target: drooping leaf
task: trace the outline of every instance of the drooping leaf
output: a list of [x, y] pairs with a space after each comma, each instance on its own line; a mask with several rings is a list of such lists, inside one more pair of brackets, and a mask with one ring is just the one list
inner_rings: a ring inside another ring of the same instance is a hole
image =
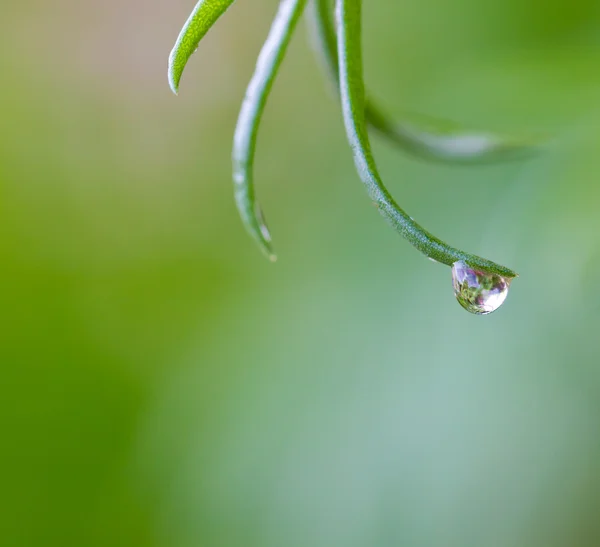
[[277, 259], [271, 245], [271, 237], [260, 208], [255, 198], [253, 175], [254, 156], [258, 129], [264, 107], [276, 75], [297, 22], [307, 1], [305, 0], [281, 0], [278, 11], [272, 24], [269, 34], [262, 48], [257, 61], [255, 71], [248, 86], [238, 119], [234, 137], [233, 155], [233, 176], [235, 188], [235, 200], [241, 217], [245, 226], [268, 258], [273, 261]]
[[371, 149], [367, 128], [365, 113], [365, 94], [363, 78], [361, 33], [361, 0], [336, 0], [337, 12], [337, 34], [340, 92], [344, 121], [348, 140], [353, 153], [357, 170], [372, 200], [384, 218], [404, 237], [416, 248], [430, 258], [450, 266], [461, 260], [468, 265], [510, 279], [516, 277], [516, 273], [510, 269], [480, 257], [466, 253], [450, 246], [425, 230], [408, 215], [394, 200], [385, 186], [379, 174]]

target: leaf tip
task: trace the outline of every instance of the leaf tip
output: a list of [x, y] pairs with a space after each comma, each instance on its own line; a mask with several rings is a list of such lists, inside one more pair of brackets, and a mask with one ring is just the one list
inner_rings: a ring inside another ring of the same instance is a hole
[[179, 90], [179, 86], [181, 75], [175, 68], [174, 57], [174, 52], [172, 52], [169, 58], [168, 69], [168, 80], [170, 88], [175, 95], [178, 95]]

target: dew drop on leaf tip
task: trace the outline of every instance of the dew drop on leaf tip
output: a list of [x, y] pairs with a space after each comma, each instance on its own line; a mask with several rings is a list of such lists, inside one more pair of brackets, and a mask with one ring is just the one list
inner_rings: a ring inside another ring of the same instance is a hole
[[453, 263], [452, 270], [452, 279], [454, 291], [457, 300], [462, 307], [471, 313], [479, 315], [486, 315], [498, 309], [504, 302], [508, 294], [511, 279], [479, 269], [472, 268], [463, 261]]

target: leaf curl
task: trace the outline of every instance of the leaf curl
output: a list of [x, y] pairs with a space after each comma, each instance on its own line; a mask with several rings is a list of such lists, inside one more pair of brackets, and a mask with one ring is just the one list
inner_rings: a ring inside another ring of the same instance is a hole
[[465, 252], [452, 247], [425, 230], [408, 215], [394, 200], [386, 188], [379, 174], [372, 153], [367, 128], [365, 113], [366, 102], [363, 78], [361, 32], [361, 0], [336, 0], [337, 18], [337, 47], [339, 62], [339, 80], [343, 115], [348, 141], [352, 150], [357, 171], [372, 200], [384, 218], [405, 238], [416, 248], [430, 258], [450, 266], [460, 260], [471, 266], [512, 279], [518, 275], [510, 269], [483, 258]]

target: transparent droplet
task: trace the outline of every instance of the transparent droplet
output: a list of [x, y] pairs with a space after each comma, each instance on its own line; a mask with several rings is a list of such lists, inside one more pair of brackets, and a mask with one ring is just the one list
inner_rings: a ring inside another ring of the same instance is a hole
[[453, 264], [452, 269], [453, 286], [455, 295], [460, 305], [469, 312], [480, 315], [488, 314], [498, 309], [506, 299], [511, 279], [485, 271], [474, 269], [461, 260]]

